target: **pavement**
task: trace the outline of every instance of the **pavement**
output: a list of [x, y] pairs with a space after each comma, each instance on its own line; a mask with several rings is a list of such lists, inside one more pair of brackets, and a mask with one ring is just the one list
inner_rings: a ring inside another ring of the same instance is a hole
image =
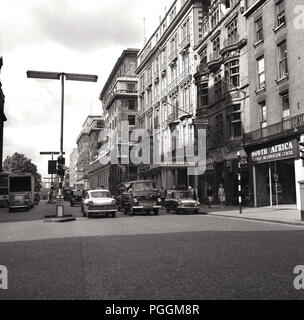
[[301, 221], [301, 212], [297, 209], [296, 205], [280, 205], [280, 206], [256, 208], [243, 208], [241, 215], [240, 212], [239, 207], [228, 207], [222, 208], [219, 206], [212, 206], [211, 210], [208, 206], [201, 206], [201, 212], [204, 212], [209, 215], [213, 216], [224, 217], [257, 221], [271, 222], [284, 224], [304, 226], [304, 221]]

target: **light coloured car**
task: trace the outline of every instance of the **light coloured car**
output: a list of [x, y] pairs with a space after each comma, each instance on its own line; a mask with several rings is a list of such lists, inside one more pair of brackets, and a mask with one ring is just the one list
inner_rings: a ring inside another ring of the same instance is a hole
[[87, 192], [83, 200], [82, 207], [82, 211], [84, 216], [90, 218], [94, 216], [104, 215], [109, 216], [111, 215], [114, 219], [118, 210], [116, 201], [110, 194], [108, 190], [103, 189], [101, 190], [91, 190]]

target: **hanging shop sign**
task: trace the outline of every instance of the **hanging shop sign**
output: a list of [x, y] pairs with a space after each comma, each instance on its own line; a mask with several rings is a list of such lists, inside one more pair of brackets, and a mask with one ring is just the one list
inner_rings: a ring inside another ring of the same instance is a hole
[[251, 153], [251, 159], [253, 163], [263, 163], [267, 162], [278, 161], [286, 159], [297, 158], [299, 152], [297, 139], [294, 139], [294, 140], [274, 145], [273, 146], [258, 150]]

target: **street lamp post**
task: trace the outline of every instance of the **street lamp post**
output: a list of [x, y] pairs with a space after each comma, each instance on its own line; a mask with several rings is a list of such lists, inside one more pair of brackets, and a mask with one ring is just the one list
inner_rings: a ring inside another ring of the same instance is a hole
[[[64, 80], [76, 81], [91, 82], [97, 82], [98, 78], [98, 75], [81, 74], [77, 74], [58, 72], [33, 71], [32, 71], [27, 71], [27, 78], [38, 79], [61, 80], [61, 123], [60, 146], [60, 158], [64, 156], [63, 138], [64, 122]], [[57, 199], [56, 214], [58, 218], [63, 218], [64, 214], [63, 188], [63, 177], [61, 174], [60, 178], [59, 195]]]

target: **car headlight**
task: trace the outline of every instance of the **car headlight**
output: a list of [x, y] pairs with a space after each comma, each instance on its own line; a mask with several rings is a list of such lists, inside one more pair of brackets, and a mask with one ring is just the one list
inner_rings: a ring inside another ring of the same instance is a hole
[[200, 202], [198, 201], [196, 201], [196, 206], [200, 206]]
[[180, 200], [178, 200], [178, 205], [183, 205], [182, 201]]
[[90, 206], [90, 207], [94, 205], [94, 204], [91, 200], [89, 203], [88, 201], [88, 206]]
[[134, 203], [138, 203], [138, 199], [134, 198], [133, 201]]
[[162, 201], [159, 197], [157, 200], [159, 203], [162, 202]]
[[112, 202], [112, 205], [116, 205], [117, 203], [116, 199], [115, 201], [114, 199]]

